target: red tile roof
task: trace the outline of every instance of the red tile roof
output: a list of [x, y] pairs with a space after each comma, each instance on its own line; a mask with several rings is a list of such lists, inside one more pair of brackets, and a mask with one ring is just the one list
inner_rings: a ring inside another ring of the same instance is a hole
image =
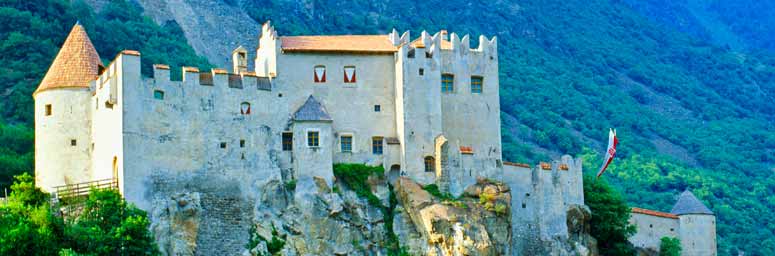
[[503, 162], [504, 165], [514, 166], [519, 167], [530, 168], [530, 166], [529, 164], [521, 163], [507, 162]]
[[338, 35], [334, 36], [288, 36], [280, 37], [282, 50], [288, 52], [337, 52], [360, 53], [393, 53], [397, 51], [397, 47], [392, 44], [387, 35]]
[[632, 207], [632, 213], [635, 213], [648, 215], [667, 218], [678, 219], [678, 216], [674, 214], [662, 212], [651, 210], [640, 208]]
[[76, 24], [72, 29], [43, 79], [33, 95], [45, 90], [60, 88], [88, 88], [90, 82], [97, 77], [99, 70], [103, 66], [99, 56], [89, 38], [83, 26]]

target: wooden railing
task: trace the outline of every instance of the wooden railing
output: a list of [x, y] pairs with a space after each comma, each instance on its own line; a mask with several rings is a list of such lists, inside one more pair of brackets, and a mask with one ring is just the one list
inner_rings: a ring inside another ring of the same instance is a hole
[[117, 179], [110, 178], [112, 179], [107, 179], [91, 181], [79, 183], [60, 186], [54, 187], [55, 194], [54, 198], [62, 199], [83, 196], [87, 196], [92, 189], [118, 189], [118, 183]]

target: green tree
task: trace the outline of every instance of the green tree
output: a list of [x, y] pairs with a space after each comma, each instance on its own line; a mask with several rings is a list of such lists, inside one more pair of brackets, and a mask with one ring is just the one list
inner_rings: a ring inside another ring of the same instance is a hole
[[591, 227], [591, 234], [598, 240], [598, 248], [601, 255], [633, 255], [634, 249], [627, 240], [636, 230], [634, 225], [629, 224], [630, 213], [630, 209], [619, 193], [612, 188], [603, 180], [596, 180], [592, 175], [584, 175], [584, 192], [585, 202], [592, 212]]
[[12, 190], [6, 205], [0, 205], [0, 255], [158, 255], [159, 253], [148, 228], [150, 224], [145, 212], [129, 204], [114, 190], [93, 190], [87, 199], [83, 201], [83, 212], [76, 218], [65, 221], [62, 216], [56, 216], [51, 213], [48, 195], [35, 186], [32, 176], [26, 173], [16, 177], [16, 182], [11, 186]]
[[661, 241], [660, 246], [660, 256], [680, 256], [681, 252], [681, 249], [680, 240], [674, 237], [662, 237], [660, 241]]

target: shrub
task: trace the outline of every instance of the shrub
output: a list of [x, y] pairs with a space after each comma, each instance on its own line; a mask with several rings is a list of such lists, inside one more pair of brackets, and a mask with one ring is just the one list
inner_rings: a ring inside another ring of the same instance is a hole
[[663, 237], [659, 240], [661, 241], [660, 246], [660, 251], [659, 255], [662, 256], [680, 256], [681, 250], [680, 240], [674, 237]]

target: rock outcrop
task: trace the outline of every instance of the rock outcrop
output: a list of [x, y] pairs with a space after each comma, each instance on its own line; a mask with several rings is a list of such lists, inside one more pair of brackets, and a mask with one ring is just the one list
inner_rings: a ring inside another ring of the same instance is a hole
[[[511, 199], [508, 186], [488, 181], [482, 180], [468, 188], [464, 196], [458, 199], [444, 200], [433, 196], [419, 185], [407, 178], [401, 177], [396, 183], [397, 196], [403, 208], [396, 227], [402, 243], [407, 245], [408, 252], [413, 255], [507, 255], [511, 237], [510, 224], [509, 203]], [[419, 237], [411, 237], [412, 232], [419, 233]], [[414, 242], [417, 238], [428, 243], [420, 243]]]

